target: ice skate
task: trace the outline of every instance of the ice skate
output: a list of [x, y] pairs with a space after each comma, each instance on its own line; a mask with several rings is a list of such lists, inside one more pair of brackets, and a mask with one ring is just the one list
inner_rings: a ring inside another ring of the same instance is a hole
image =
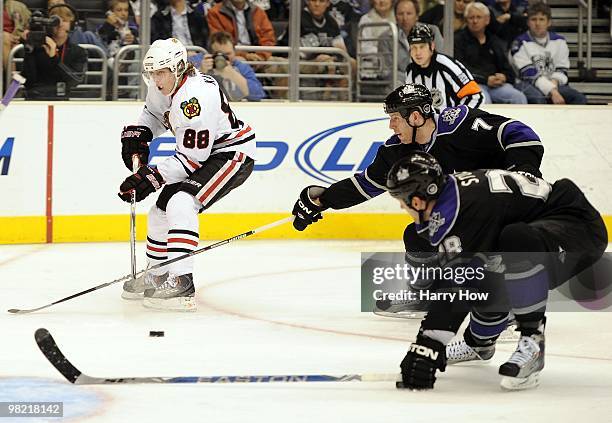
[[446, 346], [447, 364], [455, 364], [467, 362], [472, 362], [480, 364], [489, 363], [495, 352], [495, 344], [483, 346], [471, 346], [463, 339], [458, 340], [450, 343]]
[[426, 312], [413, 310], [418, 302], [405, 300], [389, 301], [391, 300], [376, 300], [373, 313], [385, 317], [412, 319], [421, 319], [425, 317]]
[[503, 376], [501, 382], [501, 388], [508, 390], [522, 390], [537, 387], [539, 384], [539, 373], [544, 367], [544, 353], [545, 341], [543, 332], [541, 331], [529, 336], [522, 335], [519, 341], [517, 348], [508, 361], [501, 365], [499, 369], [499, 374]]
[[124, 282], [123, 287], [122, 298], [128, 300], [142, 300], [144, 296], [144, 292], [146, 288], [153, 288], [166, 280], [168, 275], [167, 272], [159, 276], [148, 273], [150, 272], [147, 272], [139, 277]]
[[153, 288], [147, 287], [144, 291], [143, 305], [148, 308], [173, 311], [196, 311], [195, 292], [192, 274], [188, 274], [177, 276], [169, 274], [165, 281]]

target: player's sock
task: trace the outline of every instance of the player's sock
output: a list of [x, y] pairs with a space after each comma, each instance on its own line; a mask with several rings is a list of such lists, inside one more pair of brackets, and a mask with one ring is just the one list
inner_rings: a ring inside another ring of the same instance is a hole
[[[198, 226], [199, 228], [198, 213], [201, 205], [197, 202], [193, 196], [185, 192], [177, 192], [169, 201], [166, 209], [166, 213], [168, 221], [168, 234], [167, 243], [168, 259], [170, 260], [191, 252], [197, 249], [199, 239]], [[183, 259], [169, 265], [167, 270], [172, 274], [177, 275], [191, 274], [193, 271], [194, 260], [191, 256], [190, 258]]]

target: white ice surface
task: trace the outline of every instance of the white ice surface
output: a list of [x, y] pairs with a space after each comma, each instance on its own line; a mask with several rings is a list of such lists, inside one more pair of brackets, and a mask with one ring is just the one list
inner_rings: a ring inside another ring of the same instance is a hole
[[[75, 386], [69, 385], [39, 352], [32, 336], [38, 327], [48, 327], [67, 357], [83, 372], [93, 376], [193, 376], [220, 375], [395, 373], [419, 322], [384, 318], [360, 312], [360, 251], [399, 251], [403, 246], [399, 242], [319, 241], [242, 241], [202, 254], [196, 259], [197, 313], [157, 313], [142, 308], [139, 303], [120, 300], [121, 283], [30, 315], [9, 315], [5, 309], [37, 307], [129, 273], [129, 247], [127, 243], [0, 246], [0, 401], [64, 400], [66, 421], [110, 422], [359, 422], [378, 423], [415, 422], [612, 422], [612, 313], [550, 313], [547, 328], [546, 367], [541, 376], [541, 386], [536, 390], [508, 393], [500, 390], [497, 368], [515, 348], [512, 344], [500, 345], [492, 363], [482, 366], [455, 366], [440, 374], [433, 392], [397, 391], [392, 383], [324, 383], [230, 384]], [[149, 330], [165, 330], [165, 338], [149, 338]], [[139, 269], [145, 261], [139, 244]], [[18, 419], [26, 423], [37, 419]]]

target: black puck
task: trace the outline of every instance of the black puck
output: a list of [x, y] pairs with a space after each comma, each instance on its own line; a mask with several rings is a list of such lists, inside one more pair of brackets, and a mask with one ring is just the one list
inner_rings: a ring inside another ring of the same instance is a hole
[[150, 337], [164, 337], [164, 331], [150, 331], [149, 334]]

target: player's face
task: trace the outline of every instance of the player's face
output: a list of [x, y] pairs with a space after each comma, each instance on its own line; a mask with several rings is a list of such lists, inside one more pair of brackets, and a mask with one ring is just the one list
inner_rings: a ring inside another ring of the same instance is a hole
[[396, 10], [396, 20], [399, 27], [403, 30], [405, 34], [409, 33], [416, 23], [418, 18], [414, 4], [410, 1], [403, 1], [397, 5]]
[[415, 63], [421, 67], [425, 68], [429, 66], [433, 53], [432, 49], [428, 43], [414, 43], [410, 45], [410, 54], [412, 59]]
[[531, 33], [536, 37], [541, 38], [545, 37], [548, 30], [551, 24], [551, 22], [545, 14], [538, 13], [528, 18], [528, 26]]
[[165, 69], [156, 70], [151, 72], [150, 75], [151, 80], [163, 95], [168, 96], [171, 94], [174, 87], [176, 78], [169, 68], [163, 68]]
[[402, 143], [409, 144], [412, 140], [412, 129], [401, 115], [399, 112], [389, 113], [390, 120], [389, 125], [389, 129], [393, 130], [394, 134], [397, 135]]

